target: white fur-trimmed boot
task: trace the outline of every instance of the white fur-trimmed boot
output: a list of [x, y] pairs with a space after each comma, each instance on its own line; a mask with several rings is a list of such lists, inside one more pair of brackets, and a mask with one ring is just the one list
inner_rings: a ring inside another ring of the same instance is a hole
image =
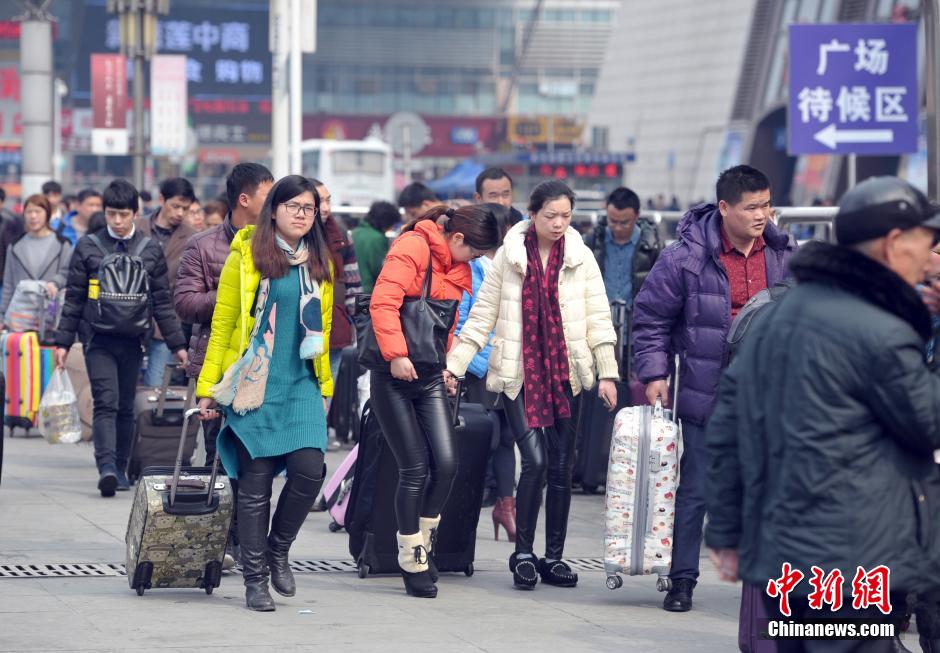
[[412, 596], [424, 598], [435, 598], [437, 594], [437, 589], [428, 572], [428, 552], [422, 534], [418, 532], [407, 536], [397, 532], [398, 550], [398, 560], [407, 594]]
[[432, 582], [436, 583], [438, 579], [438, 570], [435, 563], [434, 558], [437, 542], [437, 532], [441, 519], [440, 514], [436, 517], [420, 517], [419, 522], [419, 526], [428, 554], [428, 571]]

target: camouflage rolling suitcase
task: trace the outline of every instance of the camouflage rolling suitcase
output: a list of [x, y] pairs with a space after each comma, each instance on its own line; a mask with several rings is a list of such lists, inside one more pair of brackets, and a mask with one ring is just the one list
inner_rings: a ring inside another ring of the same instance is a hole
[[[182, 437], [174, 467], [149, 467], [144, 469], [138, 482], [126, 536], [126, 566], [129, 585], [141, 596], [149, 588], [202, 588], [209, 595], [220, 583], [223, 561], [233, 509], [233, 493], [228, 477], [217, 475], [219, 461], [217, 456], [212, 467], [183, 467], [181, 463], [186, 438]], [[189, 420], [200, 411], [194, 408], [185, 411], [181, 435], [186, 433]]]

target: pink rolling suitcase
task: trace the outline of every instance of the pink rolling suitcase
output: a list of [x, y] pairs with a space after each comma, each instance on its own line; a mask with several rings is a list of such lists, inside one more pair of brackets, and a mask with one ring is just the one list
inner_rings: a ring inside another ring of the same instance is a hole
[[324, 488], [321, 500], [321, 508], [328, 510], [332, 520], [329, 526], [330, 532], [336, 532], [342, 529], [345, 525], [346, 510], [349, 502], [354, 477], [355, 465], [358, 454], [359, 445], [356, 444], [337, 469]]
[[[622, 586], [621, 573], [629, 575], [658, 574], [657, 589], [667, 591], [671, 588], [670, 573], [675, 512], [675, 497], [678, 481], [681, 434], [679, 424], [673, 420], [672, 411], [665, 410], [658, 401], [656, 406], [634, 406], [623, 409], [616, 415], [609, 459], [606, 491], [605, 568], [608, 588], [613, 590]], [[678, 370], [674, 390], [678, 386]]]

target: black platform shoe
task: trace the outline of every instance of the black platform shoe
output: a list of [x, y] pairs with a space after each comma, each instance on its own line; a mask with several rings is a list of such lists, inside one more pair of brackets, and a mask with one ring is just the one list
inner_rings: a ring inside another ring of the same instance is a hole
[[519, 557], [519, 553], [513, 553], [509, 560], [509, 567], [513, 574], [513, 581], [515, 589], [526, 590], [533, 590], [538, 582], [538, 574], [537, 559], [533, 556]]
[[559, 587], [575, 587], [578, 582], [578, 577], [577, 573], [573, 572], [568, 564], [560, 560], [554, 561], [549, 561], [543, 558], [539, 562], [539, 572], [543, 581], [548, 584]]

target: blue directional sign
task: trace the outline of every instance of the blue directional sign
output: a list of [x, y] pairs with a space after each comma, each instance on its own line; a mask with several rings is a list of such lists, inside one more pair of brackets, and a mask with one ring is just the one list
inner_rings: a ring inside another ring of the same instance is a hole
[[790, 25], [789, 30], [789, 60], [788, 149], [791, 155], [822, 153], [839, 154], [892, 155], [918, 151], [918, 111], [919, 107], [916, 24], [856, 24]]

